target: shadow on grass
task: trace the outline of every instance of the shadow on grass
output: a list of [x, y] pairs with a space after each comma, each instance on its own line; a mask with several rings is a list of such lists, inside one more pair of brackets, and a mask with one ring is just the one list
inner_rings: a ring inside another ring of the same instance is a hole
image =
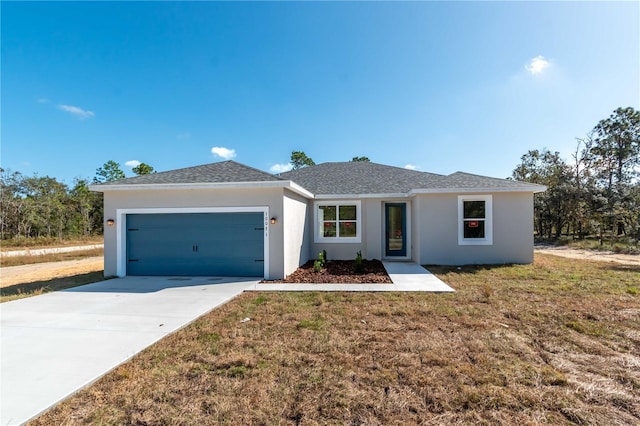
[[6, 287], [0, 289], [0, 300], [9, 299], [13, 300], [21, 296], [24, 297], [48, 292], [61, 290], [78, 286], [105, 280], [102, 270], [93, 272], [66, 277], [57, 278], [46, 280], [14, 285]]

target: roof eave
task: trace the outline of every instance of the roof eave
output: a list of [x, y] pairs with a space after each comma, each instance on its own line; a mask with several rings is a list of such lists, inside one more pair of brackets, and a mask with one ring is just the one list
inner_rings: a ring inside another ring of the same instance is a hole
[[90, 190], [96, 192], [127, 191], [156, 190], [189, 190], [212, 189], [241, 189], [264, 188], [286, 188], [298, 194], [310, 199], [314, 198], [314, 194], [292, 181], [283, 180], [281, 181], [266, 181], [244, 182], [215, 182], [193, 183], [166, 183], [144, 184], [107, 184], [89, 185]]

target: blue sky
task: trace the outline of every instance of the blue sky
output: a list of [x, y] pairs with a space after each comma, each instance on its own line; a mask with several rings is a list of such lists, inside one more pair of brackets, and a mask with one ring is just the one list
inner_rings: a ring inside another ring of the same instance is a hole
[[461, 171], [506, 178], [528, 150], [545, 147], [569, 157], [577, 137], [582, 137], [617, 107], [631, 106], [640, 110], [640, 7], [638, 2], [537, 2], [489, 2], [333, 3], [111, 2], [29, 3], [1, 2], [1, 167], [28, 174], [50, 175], [71, 184], [74, 177], [93, 178], [96, 169], [108, 160], [118, 161], [129, 176], [134, 161], [147, 163], [161, 171], [230, 159], [267, 171], [285, 169], [292, 150], [303, 150], [318, 163], [366, 155], [374, 162], [445, 174]]

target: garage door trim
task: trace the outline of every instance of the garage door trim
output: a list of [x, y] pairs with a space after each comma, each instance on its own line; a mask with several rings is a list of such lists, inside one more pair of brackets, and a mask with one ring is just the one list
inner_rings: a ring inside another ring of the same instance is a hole
[[243, 213], [250, 212], [263, 214], [264, 228], [264, 277], [269, 277], [269, 208], [265, 206], [245, 206], [241, 207], [208, 207], [186, 208], [138, 208], [116, 209], [116, 218], [117, 248], [116, 254], [117, 264], [117, 277], [126, 277], [126, 261], [127, 257], [126, 248], [126, 222], [127, 214], [170, 214], [193, 213]]

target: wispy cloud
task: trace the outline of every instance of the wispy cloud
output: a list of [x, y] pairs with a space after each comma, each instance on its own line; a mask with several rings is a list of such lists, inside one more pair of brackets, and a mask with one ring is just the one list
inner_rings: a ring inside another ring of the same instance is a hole
[[411, 170], [415, 170], [419, 168], [418, 166], [411, 164], [407, 164], [403, 167], [406, 169]]
[[125, 166], [133, 168], [138, 166], [142, 163], [140, 161], [136, 160], [130, 160], [126, 162], [125, 161]]
[[537, 75], [541, 73], [551, 65], [551, 63], [541, 55], [540, 55], [531, 59], [527, 65], [525, 65], [525, 69], [532, 75]]
[[234, 149], [230, 149], [223, 147], [212, 147], [211, 151], [213, 155], [224, 159], [229, 160], [235, 157], [236, 157], [236, 153]]
[[184, 132], [177, 135], [176, 134], [176, 139], [181, 140], [189, 139], [191, 136], [190, 132]]
[[281, 173], [289, 171], [293, 168], [293, 166], [290, 162], [286, 164], [275, 164], [268, 169], [273, 173]]
[[79, 107], [75, 106], [59, 104], [57, 107], [61, 110], [65, 111], [75, 116], [80, 119], [84, 119], [92, 117], [95, 115], [93, 111], [85, 110]]
[[50, 103], [50, 100], [46, 98], [37, 98], [36, 101], [38, 103]]

